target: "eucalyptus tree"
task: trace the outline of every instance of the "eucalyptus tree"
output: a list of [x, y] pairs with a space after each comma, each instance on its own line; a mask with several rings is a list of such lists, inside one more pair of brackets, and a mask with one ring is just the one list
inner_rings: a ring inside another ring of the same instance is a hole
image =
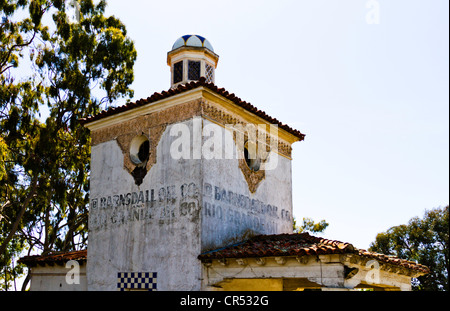
[[8, 288], [11, 276], [19, 276], [23, 271], [21, 265], [14, 265], [15, 258], [26, 251], [37, 250], [42, 254], [57, 251], [69, 251], [87, 247], [87, 222], [89, 194], [90, 134], [77, 120], [96, 113], [120, 98], [130, 99], [134, 94], [130, 87], [134, 79], [133, 68], [136, 58], [136, 52], [133, 41], [128, 37], [126, 27], [118, 18], [105, 16], [106, 1], [76, 0], [0, 0], [0, 162], [0, 267], [3, 290]]
[[386, 231], [378, 234], [375, 241], [370, 246], [370, 251], [380, 252], [387, 255], [394, 255], [400, 258], [415, 261], [426, 266], [430, 269], [430, 273], [413, 280], [412, 284], [414, 290], [441, 291], [449, 291], [449, 268], [450, 264], [449, 251], [449, 205], [445, 207], [440, 207], [425, 211], [424, 218], [414, 217], [406, 224], [395, 226], [390, 228]]

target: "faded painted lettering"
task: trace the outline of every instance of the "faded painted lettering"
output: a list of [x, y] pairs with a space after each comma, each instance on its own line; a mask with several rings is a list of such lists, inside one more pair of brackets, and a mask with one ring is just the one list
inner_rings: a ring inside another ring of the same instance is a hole
[[[235, 228], [245, 228], [257, 232], [265, 233], [278, 232], [280, 223], [288, 223], [292, 222], [291, 212], [272, 204], [268, 204], [257, 199], [207, 183], [200, 187], [191, 182], [180, 185], [173, 185], [127, 193], [114, 194], [92, 199], [90, 204], [91, 208], [89, 222], [90, 230], [100, 230], [133, 222], [142, 222], [163, 225], [175, 222], [182, 218], [190, 218], [193, 222], [201, 215], [206, 218], [212, 219], [220, 223], [225, 223]], [[203, 192], [203, 198], [199, 197]]]

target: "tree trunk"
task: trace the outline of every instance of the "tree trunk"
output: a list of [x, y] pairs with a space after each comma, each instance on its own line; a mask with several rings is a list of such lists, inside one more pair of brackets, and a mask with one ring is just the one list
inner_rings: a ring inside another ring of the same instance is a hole
[[22, 205], [18, 215], [8, 235], [1, 245], [0, 248], [0, 255], [2, 255], [5, 251], [9, 243], [14, 236], [17, 231], [19, 227], [20, 222], [28, 206], [35, 194], [37, 189], [38, 178], [38, 174], [35, 175], [30, 186], [30, 191], [27, 197]]

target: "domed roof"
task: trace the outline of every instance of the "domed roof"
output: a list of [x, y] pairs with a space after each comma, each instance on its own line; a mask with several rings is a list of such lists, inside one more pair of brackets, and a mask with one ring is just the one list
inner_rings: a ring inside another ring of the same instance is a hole
[[185, 35], [177, 39], [172, 48], [172, 50], [174, 50], [180, 47], [184, 46], [199, 47], [203, 47], [208, 49], [213, 52], [214, 52], [214, 50], [211, 44], [208, 40], [201, 36], [197, 35]]

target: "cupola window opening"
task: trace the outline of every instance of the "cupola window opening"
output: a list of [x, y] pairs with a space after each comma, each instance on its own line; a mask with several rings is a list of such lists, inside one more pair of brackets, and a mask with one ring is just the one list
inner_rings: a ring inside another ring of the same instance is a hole
[[189, 60], [188, 63], [188, 80], [194, 80], [196, 81], [200, 79], [201, 62], [199, 61], [193, 61]]
[[183, 61], [181, 61], [174, 64], [173, 81], [174, 84], [177, 83], [181, 82], [183, 79]]
[[205, 70], [206, 82], [209, 83], [214, 83], [214, 67], [206, 63], [205, 66]]
[[192, 81], [198, 81], [202, 77], [204, 77], [208, 83], [215, 83], [215, 72], [219, 59], [219, 55], [215, 54], [211, 43], [203, 37], [198, 35], [185, 35], [176, 40], [176, 41], [172, 47], [172, 50], [168, 52], [167, 59], [167, 63], [171, 69], [171, 88], [176, 88], [181, 85], [184, 85]]

